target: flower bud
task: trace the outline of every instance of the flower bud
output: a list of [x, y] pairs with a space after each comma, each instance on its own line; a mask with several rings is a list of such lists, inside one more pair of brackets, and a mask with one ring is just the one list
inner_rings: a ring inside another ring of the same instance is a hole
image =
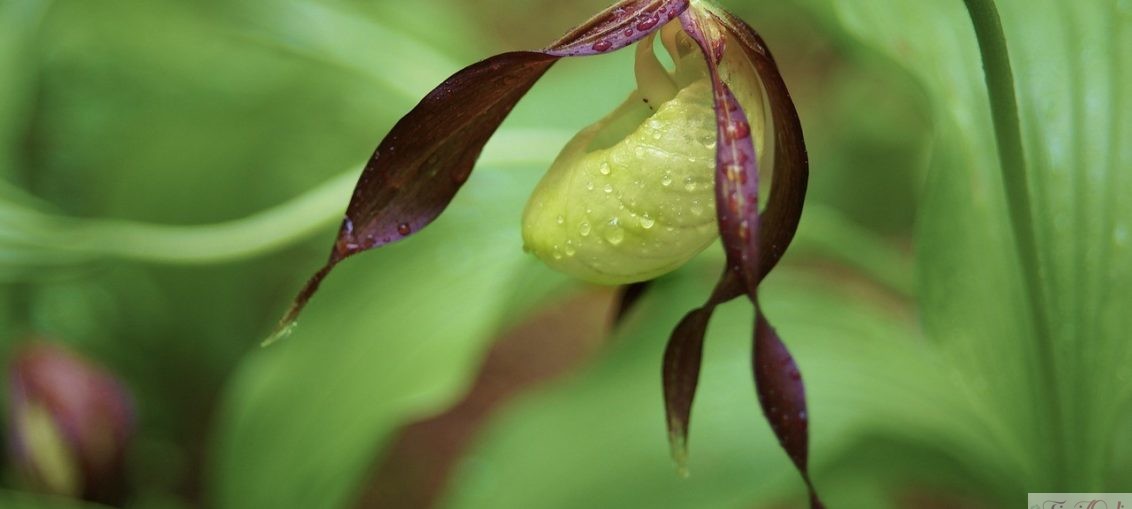
[[9, 374], [9, 442], [12, 459], [30, 487], [45, 492], [107, 503], [119, 502], [124, 494], [124, 462], [126, 449], [134, 430], [133, 410], [128, 392], [110, 373], [59, 345], [36, 342], [27, 344], [14, 355]]

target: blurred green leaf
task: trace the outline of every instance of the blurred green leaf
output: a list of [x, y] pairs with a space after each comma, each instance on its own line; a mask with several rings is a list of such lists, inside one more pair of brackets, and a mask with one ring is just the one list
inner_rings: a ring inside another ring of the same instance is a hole
[[1132, 191], [1132, 178], [1123, 170], [1132, 165], [1132, 150], [1125, 141], [1132, 132], [1127, 93], [1132, 87], [1132, 5], [1125, 1], [1064, 3], [1005, 0], [999, 3], [1016, 81], [1030, 189], [1012, 189], [1031, 196], [1041, 278], [1033, 284], [1046, 297], [1039, 320], [1047, 320], [1053, 333], [1047, 340], [1036, 335], [1021, 284], [1018, 259], [1012, 237], [981, 62], [970, 19], [961, 2], [939, 1], [913, 3], [879, 0], [846, 4], [824, 0], [805, 1], [867, 46], [881, 50], [916, 74], [932, 101], [935, 119], [933, 165], [920, 215], [918, 251], [924, 320], [932, 337], [945, 345], [967, 384], [984, 402], [987, 412], [1011, 431], [999, 438], [1029, 452], [1028, 467], [1016, 475], [1030, 491], [1098, 491], [1120, 487], [1104, 483], [1111, 460], [1107, 447], [1117, 434], [1117, 414], [1132, 397], [1132, 378], [1123, 375], [1132, 354], [1124, 335], [1132, 324], [1126, 309], [1132, 305], [1132, 271], [1127, 233], [1132, 225], [1132, 208], [1120, 197]]
[[326, 280], [318, 296], [312, 300], [293, 335], [276, 346], [252, 354], [240, 368], [230, 387], [217, 427], [214, 501], [218, 507], [343, 508], [355, 493], [373, 456], [400, 423], [448, 404], [465, 387], [486, 344], [505, 320], [517, 293], [528, 302], [561, 278], [522, 252], [517, 225], [521, 207], [539, 172], [479, 168], [448, 210], [436, 223], [407, 241], [351, 259]]
[[[750, 363], [751, 313], [742, 306], [725, 305], [711, 323], [691, 431], [691, 478], [681, 480], [667, 455], [659, 371], [665, 340], [683, 311], [700, 303], [711, 279], [702, 271], [681, 272], [657, 282], [606, 355], [576, 376], [524, 397], [504, 411], [488, 427], [475, 450], [465, 458], [444, 508], [619, 508], [630, 507], [703, 508], [750, 507], [755, 504], [805, 499], [796, 475], [762, 417], [754, 394]], [[832, 290], [826, 281], [782, 270], [768, 278], [762, 294], [766, 311], [802, 366], [810, 401], [816, 481], [830, 507], [878, 507], [877, 491], [861, 488], [901, 480], [968, 490], [971, 482], [987, 483], [964, 475], [964, 468], [978, 465], [996, 480], [1003, 478], [1004, 466], [962, 391], [953, 389], [950, 369], [938, 361], [934, 345], [920, 341], [915, 327], [875, 302], [847, 290]], [[875, 436], [911, 446], [877, 451]], [[914, 454], [922, 437], [932, 437], [932, 453]]]

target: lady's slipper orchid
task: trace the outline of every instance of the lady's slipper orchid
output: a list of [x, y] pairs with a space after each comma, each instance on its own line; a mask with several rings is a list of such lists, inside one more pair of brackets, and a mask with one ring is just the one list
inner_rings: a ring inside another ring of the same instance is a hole
[[[610, 115], [582, 131], [568, 144], [533, 193], [522, 218], [525, 247], [553, 268], [586, 280], [606, 284], [639, 283], [676, 269], [712, 242], [717, 233], [722, 239], [728, 264], [707, 302], [681, 319], [669, 341], [663, 364], [663, 386], [673, 455], [683, 470], [690, 411], [696, 387], [707, 323], [716, 306], [745, 294], [755, 309], [753, 366], [760, 403], [774, 432], [810, 488], [811, 506], [821, 507], [808, 476], [808, 419], [803, 384], [796, 364], [758, 306], [759, 281], [776, 265], [794, 236], [801, 213], [809, 168], [797, 113], [773, 58], [762, 39], [744, 22], [706, 0], [624, 0], [602, 12], [544, 50], [502, 53], [463, 69], [438, 86], [392, 128], [369, 160], [355, 189], [327, 264], [303, 287], [272, 340], [284, 335], [331, 268], [349, 256], [404, 239], [428, 225], [444, 210], [469, 175], [483, 146], [527, 90], [560, 58], [608, 53], [638, 42], [636, 69], [638, 89]], [[772, 165], [772, 187], [763, 212], [759, 210], [759, 153]], [[676, 67], [671, 73], [652, 54], [657, 32]]]

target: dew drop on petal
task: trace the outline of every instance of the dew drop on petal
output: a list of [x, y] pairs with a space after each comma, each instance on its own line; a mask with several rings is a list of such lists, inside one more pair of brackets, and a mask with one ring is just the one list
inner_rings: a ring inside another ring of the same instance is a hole
[[661, 183], [663, 186], [667, 187], [671, 185], [673, 180], [671, 175], [670, 173], [666, 173], [662, 176]]
[[599, 168], [599, 172], [603, 175], [610, 175], [611, 171], [611, 169], [608, 163], [606, 162], [602, 162]]
[[648, 214], [643, 214], [639, 219], [641, 227], [645, 229], [651, 229], [655, 224], [655, 220], [651, 218]]
[[624, 230], [619, 226], [610, 225], [605, 232], [605, 240], [614, 246], [621, 244], [624, 239]]
[[411, 226], [407, 223], [402, 223], [398, 225], [397, 230], [400, 235], [405, 236], [409, 235], [411, 232]]
[[602, 52], [607, 51], [612, 48], [612, 43], [607, 40], [601, 40], [596, 42], [591, 46], [594, 51]]
[[613, 188], [611, 184], [606, 184], [603, 189], [604, 192], [607, 193], [611, 193], [613, 192]]
[[691, 176], [687, 176], [684, 180], [684, 189], [690, 192], [696, 190], [696, 184], [695, 179]]
[[579, 234], [583, 237], [587, 237], [591, 232], [591, 227], [590, 223], [583, 221], [579, 226]]
[[560, 215], [559, 214], [556, 218], [556, 223], [560, 225], [563, 224], [564, 224], [565, 220], [564, 216]]

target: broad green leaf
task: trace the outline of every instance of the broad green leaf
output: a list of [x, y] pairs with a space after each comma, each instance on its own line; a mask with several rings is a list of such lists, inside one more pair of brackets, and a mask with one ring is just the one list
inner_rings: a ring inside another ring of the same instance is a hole
[[249, 356], [234, 377], [217, 424], [213, 499], [217, 507], [337, 508], [349, 504], [371, 460], [399, 424], [447, 405], [464, 389], [483, 349], [509, 315], [522, 313], [514, 304], [518, 290], [528, 303], [550, 284], [561, 279], [522, 252], [517, 223], [523, 202], [538, 175], [535, 169], [480, 168], [442, 218], [410, 240], [345, 261], [327, 280], [298, 323], [292, 337]]
[[[1116, 418], [1132, 396], [1132, 378], [1122, 375], [1132, 355], [1127, 339], [1132, 301], [1129, 232], [1132, 209], [1121, 197], [1132, 191], [1132, 148], [1125, 142], [1132, 130], [1127, 94], [1132, 87], [1132, 7], [1125, 1], [1059, 2], [998, 1], [1015, 80], [1029, 189], [1009, 188], [1010, 193], [1029, 193], [1040, 273], [1031, 283], [1041, 301], [1038, 316], [1030, 314], [1009, 218], [980, 56], [971, 22], [962, 2], [942, 0], [919, 2], [873, 0], [849, 4], [819, 0], [803, 1], [864, 45], [886, 53], [919, 79], [933, 105], [935, 136], [932, 173], [927, 184], [919, 223], [920, 285], [925, 323], [932, 338], [942, 343], [989, 415], [1011, 432], [999, 438], [1011, 447], [1030, 451], [1029, 468], [1016, 473], [1029, 491], [1100, 491], [1128, 485], [1113, 469], [1108, 447], [1122, 430]], [[1034, 320], [1045, 320], [1052, 332], [1047, 338], [1039, 337]]]
[[[519, 399], [491, 422], [474, 449], [464, 460], [443, 508], [621, 508], [625, 507], [724, 508], [803, 499], [804, 494], [794, 472], [760, 414], [750, 374], [750, 311], [736, 305], [723, 305], [710, 326], [689, 446], [691, 477], [680, 479], [667, 455], [658, 371], [665, 338], [682, 310], [699, 302], [713, 274], [701, 268], [657, 281], [627, 323], [628, 327], [603, 357], [577, 375]], [[815, 481], [830, 507], [876, 507], [896, 479], [912, 485], [970, 489], [972, 482], [987, 483], [986, 478], [971, 478], [967, 473], [979, 468], [994, 482], [1007, 478], [1009, 464], [985, 435], [962, 390], [954, 389], [949, 368], [938, 361], [934, 345], [920, 341], [915, 326], [887, 309], [847, 291], [832, 291], [826, 282], [785, 268], [767, 279], [762, 292], [766, 312], [788, 343], [806, 376], [812, 423]], [[935, 441], [930, 449], [916, 439], [930, 435]], [[1015, 486], [995, 486], [1009, 493]]]

